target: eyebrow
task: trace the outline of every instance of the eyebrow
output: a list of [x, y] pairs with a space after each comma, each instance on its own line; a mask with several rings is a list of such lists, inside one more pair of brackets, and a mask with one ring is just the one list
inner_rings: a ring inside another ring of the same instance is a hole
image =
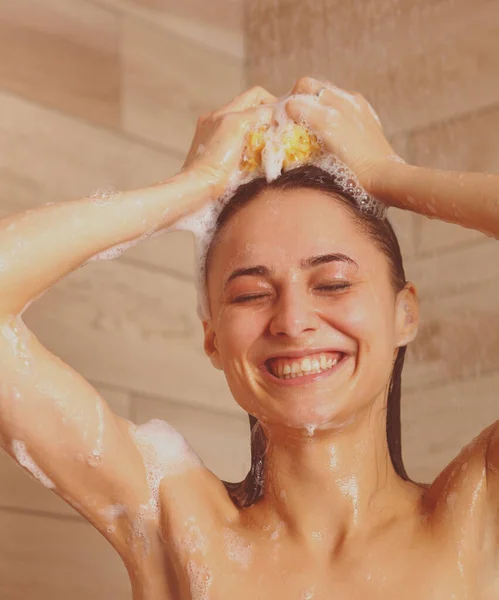
[[[319, 255], [300, 260], [300, 265], [301, 269], [306, 270], [325, 264], [333, 262], [344, 262], [353, 265], [358, 269], [358, 264], [350, 257], [341, 253], [327, 253], [329, 254]], [[239, 277], [246, 276], [263, 276], [270, 277], [275, 271], [264, 265], [256, 265], [250, 267], [240, 268], [235, 270], [228, 276], [223, 285], [224, 289], [230, 282]]]

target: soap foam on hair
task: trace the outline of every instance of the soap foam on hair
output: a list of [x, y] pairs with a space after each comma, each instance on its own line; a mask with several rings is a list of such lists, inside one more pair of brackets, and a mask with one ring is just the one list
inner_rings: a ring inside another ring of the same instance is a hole
[[[207, 252], [216, 229], [217, 218], [238, 187], [256, 178], [263, 176], [270, 182], [278, 178], [285, 169], [285, 150], [280, 142], [285, 132], [294, 122], [289, 117], [286, 110], [286, 103], [294, 96], [289, 95], [282, 98], [274, 105], [273, 124], [264, 134], [265, 144], [262, 154], [262, 167], [249, 171], [238, 170], [233, 174], [225, 191], [221, 196], [195, 213], [178, 221], [174, 226], [175, 230], [187, 230], [193, 232], [195, 239], [195, 283], [197, 294], [197, 315], [202, 320], [209, 320], [210, 314], [206, 289], [205, 264]], [[364, 190], [351, 170], [335, 156], [323, 152], [320, 136], [317, 138], [322, 150], [308, 160], [295, 163], [286, 170], [296, 168], [305, 164], [312, 164], [322, 169], [335, 177], [340, 188], [356, 200], [361, 211], [383, 218], [387, 208]], [[300, 100], [316, 104], [320, 99], [309, 95], [300, 95]], [[305, 122], [299, 125], [314, 135]], [[332, 113], [337, 111], [331, 109]]]

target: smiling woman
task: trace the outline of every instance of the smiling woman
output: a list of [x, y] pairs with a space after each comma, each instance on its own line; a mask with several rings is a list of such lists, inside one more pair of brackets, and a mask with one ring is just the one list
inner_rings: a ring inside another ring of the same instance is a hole
[[[233, 233], [235, 216], [255, 201], [265, 197], [266, 203], [262, 205], [262, 221], [268, 213], [270, 198], [283, 198], [281, 223], [292, 218], [286, 201], [293, 192], [303, 192], [302, 205], [312, 212], [316, 196], [320, 195], [340, 207], [365, 239], [384, 256], [388, 269], [387, 285], [391, 286], [394, 296], [404, 289], [410, 294], [405, 277], [401, 252], [394, 230], [386, 217], [381, 218], [362, 209], [355, 197], [339, 186], [335, 176], [312, 164], [287, 171], [270, 183], [262, 177], [240, 186], [217, 218], [215, 234], [208, 249], [204, 268], [206, 290], [209, 291], [209, 276], [215, 259], [224, 263], [224, 256], [234, 257], [234, 248], [227, 247], [228, 240], [223, 236], [229, 222]], [[270, 303], [270, 298], [279, 296], [278, 285], [269, 283], [278, 279], [277, 267], [260, 264], [229, 269], [229, 274], [222, 282], [222, 297], [232, 297], [232, 306], [246, 304], [246, 311], [262, 310], [262, 306]], [[300, 260], [300, 269], [309, 273], [318, 271], [320, 267], [327, 267], [321, 271], [322, 285], [314, 288], [320, 304], [326, 302], [338, 309], [338, 296], [349, 293], [359, 276], [359, 265], [352, 257], [342, 252], [328, 252], [317, 256], [307, 257]], [[250, 413], [251, 443], [251, 468], [245, 480], [239, 483], [224, 482], [233, 499], [242, 507], [250, 506], [262, 496], [264, 464], [267, 439], [258, 419]], [[398, 348], [389, 381], [386, 409], [386, 435], [391, 460], [396, 473], [404, 479], [408, 479], [402, 460], [400, 412], [401, 377], [406, 349], [405, 345]], [[299, 370], [300, 361], [291, 361], [294, 356], [289, 347], [297, 341], [287, 339], [287, 347], [283, 345], [282, 355], [290, 359], [288, 379], [301, 378], [296, 382], [305, 385], [310, 378], [317, 379], [321, 372], [329, 375], [328, 357], [317, 358], [316, 374], [310, 372], [315, 365], [305, 363], [306, 375]], [[331, 222], [330, 237], [326, 241], [325, 250], [335, 247], [335, 227]], [[269, 243], [278, 249], [281, 241], [280, 230], [275, 230]], [[286, 264], [288, 280], [293, 277], [292, 264]], [[341, 352], [340, 364], [352, 352]], [[224, 327], [224, 319], [219, 317], [218, 327]], [[270, 205], [270, 212], [278, 210], [277, 205]], [[320, 208], [318, 218], [327, 218]], [[235, 259], [226, 262], [231, 265], [241, 262]], [[312, 355], [312, 349], [299, 355]], [[255, 235], [254, 245], [262, 241]], [[309, 432], [316, 428], [309, 425]], [[234, 288], [237, 281], [240, 289]], [[241, 258], [249, 258], [242, 253]], [[299, 221], [293, 225], [299, 227]]]

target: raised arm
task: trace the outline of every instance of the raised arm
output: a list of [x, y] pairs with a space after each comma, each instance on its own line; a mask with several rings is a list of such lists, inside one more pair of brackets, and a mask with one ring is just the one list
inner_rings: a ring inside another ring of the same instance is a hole
[[[268, 110], [259, 105], [274, 98], [260, 90], [251, 90], [223, 109], [200, 120], [193, 146], [182, 172], [167, 182], [137, 191], [118, 193], [108, 198], [89, 198], [57, 204], [50, 204], [0, 220], [0, 445], [25, 469], [71, 504], [108, 537], [119, 551], [124, 552], [139, 523], [156, 519], [159, 488], [148, 484], [148, 468], [161, 469], [165, 477], [181, 469], [200, 468], [200, 464], [179, 435], [165, 424], [155, 423], [139, 428], [115, 415], [87, 381], [41, 345], [22, 320], [22, 313], [27, 305], [60, 279], [103, 251], [138, 239], [151, 232], [172, 229], [179, 218], [196, 211], [223, 191], [230, 173], [238, 167], [247, 130], [269, 117]], [[201, 143], [205, 152], [198, 152]]]
[[[364, 188], [386, 206], [392, 206], [480, 231], [494, 237], [499, 238], [499, 175], [484, 173], [464, 173], [419, 167], [407, 164], [396, 154], [384, 136], [380, 121], [370, 104], [359, 94], [347, 92], [328, 83], [307, 77], [298, 81], [294, 89], [295, 97], [288, 102], [288, 111], [293, 118], [306, 121], [323, 141], [326, 148], [341, 159], [355, 174]], [[303, 98], [304, 93], [316, 97], [312, 100]]]

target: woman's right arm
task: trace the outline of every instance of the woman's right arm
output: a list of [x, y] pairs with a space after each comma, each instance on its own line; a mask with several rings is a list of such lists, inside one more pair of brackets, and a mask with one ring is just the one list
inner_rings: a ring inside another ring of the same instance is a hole
[[119, 192], [107, 199], [90, 198], [44, 205], [0, 220], [0, 319], [21, 313], [28, 302], [37, 297], [64, 276], [76, 269], [96, 255], [110, 248], [139, 238], [152, 231], [170, 227], [190, 208], [197, 204], [208, 202], [213, 192], [210, 182], [194, 176], [187, 171], [162, 184], [136, 191]]
[[[154, 514], [144, 515], [154, 504], [141, 449], [149, 435], [152, 446], [158, 435], [148, 429], [138, 435], [133, 424], [113, 414], [106, 403], [85, 379], [47, 350], [26, 327], [21, 317], [24, 308], [57, 281], [103, 251], [137, 239], [150, 232], [172, 228], [178, 219], [199, 209], [225, 188], [229, 174], [238, 167], [247, 131], [270, 115], [259, 106], [271, 97], [261, 91], [251, 90], [220, 111], [201, 119], [191, 153], [182, 172], [167, 182], [133, 192], [120, 192], [104, 201], [92, 198], [47, 205], [0, 220], [0, 444], [19, 464], [77, 509], [105, 535], [121, 553], [126, 553], [136, 528], [138, 515], [154, 520]], [[164, 426], [160, 435], [171, 437], [172, 456], [184, 452], [186, 456], [177, 456], [185, 467], [196, 465], [176, 431]], [[147, 448], [148, 455], [155, 456], [153, 448]]]

